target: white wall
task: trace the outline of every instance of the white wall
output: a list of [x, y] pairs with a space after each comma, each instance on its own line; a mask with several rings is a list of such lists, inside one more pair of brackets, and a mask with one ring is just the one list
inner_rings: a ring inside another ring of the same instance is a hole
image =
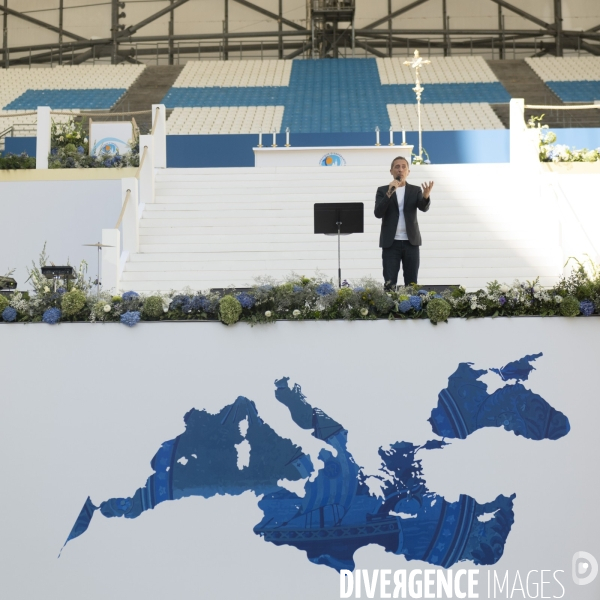
[[[228, 328], [218, 323], [143, 323], [132, 329], [119, 325], [0, 325], [0, 456], [0, 532], [0, 598], [80, 600], [186, 598], [324, 600], [339, 598], [339, 578], [333, 569], [308, 563], [304, 553], [287, 546], [277, 547], [258, 538], [251, 529], [263, 517], [252, 494], [168, 501], [135, 519], [106, 519], [97, 513], [87, 533], [69, 543], [59, 560], [57, 556], [88, 494], [96, 504], [112, 496], [128, 497], [152, 473], [149, 462], [161, 443], [183, 432], [183, 415], [193, 407], [215, 413], [241, 395], [255, 401], [260, 415], [281, 436], [289, 438], [310, 454], [315, 465], [322, 443], [294, 425], [287, 410], [274, 399], [274, 380], [285, 376], [300, 384], [308, 401], [342, 423], [349, 432], [349, 451], [369, 473], [379, 469], [378, 447], [401, 440], [421, 443], [434, 437], [426, 420], [459, 362], [474, 362], [474, 368], [500, 367], [527, 354], [543, 352], [525, 385], [568, 416], [571, 432], [558, 441], [531, 441], [499, 429], [484, 429], [441, 450], [420, 453], [428, 487], [452, 502], [463, 492], [483, 503], [516, 492], [515, 521], [496, 571], [524, 577], [531, 570], [560, 570], [568, 600], [596, 600], [600, 591], [600, 579], [579, 588], [571, 580], [571, 557], [582, 549], [600, 558], [600, 521], [596, 504], [600, 488], [594, 467], [600, 458], [600, 404], [596, 403], [599, 319], [504, 318], [432, 324], [409, 321], [280, 323], [252, 328], [243, 323]], [[359, 569], [411, 569], [427, 567], [424, 562], [408, 562], [373, 545], [354, 554]], [[490, 391], [504, 384], [491, 373], [483, 377]], [[480, 567], [479, 581], [486, 582], [487, 568]], [[485, 585], [479, 586], [480, 598], [488, 598]], [[561, 596], [557, 586], [545, 596]]]
[[97, 269], [97, 250], [82, 245], [101, 241], [101, 229], [114, 227], [119, 215], [121, 206], [121, 180], [100, 181], [58, 181], [0, 182], [0, 210], [2, 225], [0, 237], [0, 275], [13, 268], [17, 268], [14, 275], [21, 289], [29, 289], [29, 284], [24, 285], [27, 275], [26, 267], [31, 267], [32, 260], [36, 262], [45, 242], [50, 260], [59, 266], [69, 260], [71, 265], [78, 267], [82, 258], [89, 263], [88, 275], [95, 280]]

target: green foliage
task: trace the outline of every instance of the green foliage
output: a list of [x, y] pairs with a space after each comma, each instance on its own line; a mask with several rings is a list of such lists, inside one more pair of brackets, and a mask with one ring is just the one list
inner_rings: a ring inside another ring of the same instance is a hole
[[441, 298], [437, 299], [430, 299], [427, 305], [427, 315], [432, 323], [436, 324], [439, 322], [446, 321], [450, 316], [452, 308], [448, 302]]
[[595, 162], [600, 161], [600, 148], [588, 150], [587, 148], [579, 149], [570, 148], [565, 145], [556, 144], [557, 138], [556, 134], [548, 129], [548, 125], [541, 124], [545, 115], [537, 117], [533, 116], [528, 119], [527, 126], [530, 128], [537, 129], [539, 141], [539, 161], [544, 162]]
[[143, 306], [142, 312], [142, 316], [147, 319], [157, 319], [161, 317], [164, 313], [163, 301], [161, 297], [154, 295], [156, 296], [151, 296], [145, 299]]
[[569, 317], [574, 317], [580, 314], [580, 302], [574, 296], [569, 296], [564, 299], [560, 305], [560, 312], [562, 316]]
[[61, 308], [63, 317], [70, 318], [77, 316], [83, 309], [86, 305], [86, 296], [84, 292], [78, 289], [74, 289], [64, 293], [61, 300]]
[[0, 313], [2, 313], [5, 308], [9, 306], [9, 301], [5, 296], [0, 294]]
[[51, 151], [48, 157], [50, 169], [63, 168], [112, 168], [135, 167], [139, 166], [139, 140], [136, 133], [129, 144], [129, 150], [125, 155], [111, 154], [89, 155], [89, 141], [83, 128], [83, 122], [76, 121], [75, 118], [71, 118], [66, 122], [57, 123], [52, 121], [51, 134]]
[[239, 301], [231, 295], [226, 295], [219, 301], [219, 315], [222, 322], [227, 325], [232, 325], [238, 321], [242, 313], [242, 307]]
[[0, 170], [27, 169], [36, 169], [36, 161], [35, 157], [29, 157], [24, 151], [21, 155], [17, 155], [9, 153], [4, 156], [0, 156]]

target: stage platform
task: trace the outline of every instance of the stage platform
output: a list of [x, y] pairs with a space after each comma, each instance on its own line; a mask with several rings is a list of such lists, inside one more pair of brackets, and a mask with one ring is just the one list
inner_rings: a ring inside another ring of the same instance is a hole
[[[337, 280], [337, 238], [313, 234], [313, 204], [321, 202], [364, 202], [365, 233], [342, 237], [342, 279], [355, 280], [365, 277], [381, 278], [381, 251], [378, 246], [380, 222], [373, 213], [376, 188], [390, 181], [389, 169], [383, 167], [303, 168], [168, 169], [157, 172], [155, 204], [146, 205], [140, 221], [139, 253], [131, 255], [122, 275], [122, 287], [142, 292], [185, 288], [202, 289], [234, 285], [247, 288], [259, 276], [281, 280], [292, 272], [309, 276], [318, 273]], [[423, 240], [421, 259], [420, 283], [431, 285], [460, 284], [477, 289], [492, 280], [534, 279], [539, 276], [543, 285], [552, 285], [562, 272], [563, 259], [559, 236], [559, 218], [554, 201], [529, 173], [517, 173], [508, 165], [429, 165], [412, 167], [409, 182], [417, 185], [426, 180], [435, 180], [430, 211], [418, 214]]]

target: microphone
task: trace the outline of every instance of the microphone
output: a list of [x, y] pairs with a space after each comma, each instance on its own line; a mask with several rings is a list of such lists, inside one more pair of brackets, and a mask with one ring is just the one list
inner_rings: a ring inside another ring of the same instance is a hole
[[[395, 189], [392, 189], [392, 188], [391, 184], [388, 191], [388, 195], [391, 196], [391, 194], [395, 192]], [[401, 182], [401, 176], [399, 175], [394, 178], [397, 181]]]

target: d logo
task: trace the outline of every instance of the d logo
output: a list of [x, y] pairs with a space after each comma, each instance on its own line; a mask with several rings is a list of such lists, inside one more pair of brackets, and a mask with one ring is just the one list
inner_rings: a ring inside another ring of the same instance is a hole
[[598, 574], [598, 563], [594, 556], [587, 552], [580, 551], [573, 554], [572, 565], [572, 576], [576, 585], [586, 585], [594, 581]]

